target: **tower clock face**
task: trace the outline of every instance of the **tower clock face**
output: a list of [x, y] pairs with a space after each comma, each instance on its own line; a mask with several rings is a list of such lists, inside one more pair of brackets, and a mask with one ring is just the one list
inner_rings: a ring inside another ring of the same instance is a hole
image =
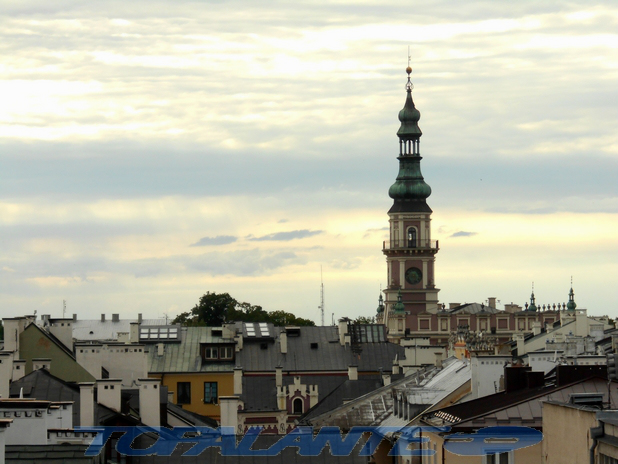
[[415, 267], [411, 267], [406, 270], [405, 274], [405, 278], [408, 283], [412, 285], [419, 283], [422, 279], [422, 271], [419, 269]]

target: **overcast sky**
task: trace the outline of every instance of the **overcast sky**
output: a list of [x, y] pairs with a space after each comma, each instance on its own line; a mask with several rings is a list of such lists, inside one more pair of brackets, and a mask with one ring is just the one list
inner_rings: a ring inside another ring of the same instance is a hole
[[326, 319], [374, 315], [380, 288], [386, 284], [386, 263], [380, 248], [388, 233], [389, 188], [398, 173], [397, 114], [404, 104], [408, 45], [411, 53], [415, 103], [420, 112], [422, 171], [433, 192], [428, 201], [433, 210], [433, 238], [440, 241], [435, 277], [441, 302], [481, 302], [494, 295], [503, 303], [526, 303], [533, 281], [538, 304], [566, 302], [572, 275], [578, 306], [596, 314], [618, 315], [618, 6], [617, 2], [405, 1], [211, 1], [0, 1], [0, 317], [34, 313], [61, 316], [63, 299], [68, 311], [86, 319], [104, 313], [171, 317], [192, 307], [205, 291], [223, 292], [270, 310], [285, 310], [319, 322], [320, 267], [324, 278]]

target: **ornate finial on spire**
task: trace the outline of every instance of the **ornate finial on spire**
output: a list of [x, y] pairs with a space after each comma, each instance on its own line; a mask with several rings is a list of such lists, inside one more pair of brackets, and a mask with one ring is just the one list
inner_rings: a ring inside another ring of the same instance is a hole
[[410, 92], [412, 91], [413, 85], [411, 82], [411, 78], [410, 74], [412, 73], [411, 62], [410, 48], [408, 45], [408, 65], [406, 69], [407, 74], [408, 74], [406, 86], [406, 90]]

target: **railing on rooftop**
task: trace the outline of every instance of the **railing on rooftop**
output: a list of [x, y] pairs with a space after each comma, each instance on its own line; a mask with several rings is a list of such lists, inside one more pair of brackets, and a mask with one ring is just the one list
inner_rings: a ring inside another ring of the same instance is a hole
[[439, 244], [438, 240], [419, 239], [413, 240], [409, 240], [405, 239], [403, 240], [388, 240], [383, 242], [383, 250], [394, 250], [407, 249], [430, 250], [439, 250]]

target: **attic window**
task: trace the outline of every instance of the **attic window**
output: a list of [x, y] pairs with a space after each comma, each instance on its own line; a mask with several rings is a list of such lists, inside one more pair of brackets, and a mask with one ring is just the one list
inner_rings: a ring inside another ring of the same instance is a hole
[[318, 348], [318, 343], [316, 342], [314, 342], [310, 344], [311, 349], [317, 350]]

